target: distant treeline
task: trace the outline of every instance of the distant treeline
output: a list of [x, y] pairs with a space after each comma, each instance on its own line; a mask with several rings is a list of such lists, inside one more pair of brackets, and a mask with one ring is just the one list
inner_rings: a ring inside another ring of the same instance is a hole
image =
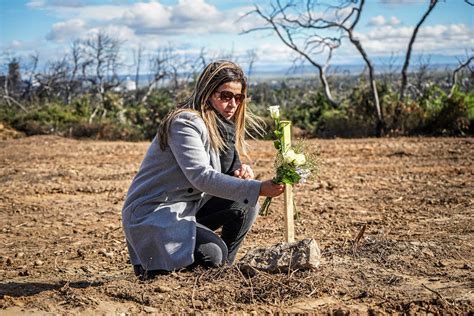
[[[54, 134], [72, 137], [90, 137], [104, 139], [145, 140], [153, 137], [162, 119], [176, 104], [190, 93], [197, 75], [207, 60], [203, 54], [198, 60], [184, 60], [170, 49], [160, 51], [149, 59], [147, 69], [154, 70], [145, 84], [139, 82], [144, 77], [140, 72], [140, 51], [137, 52], [136, 74], [127, 78], [117, 75], [120, 68], [118, 61], [119, 42], [100, 32], [95, 38], [72, 45], [71, 53], [62, 60], [48, 63], [48, 68], [37, 71], [38, 58], [33, 56], [27, 67], [14, 58], [4, 65], [5, 73], [0, 78], [0, 122], [28, 135], [43, 134]], [[284, 116], [292, 121], [300, 134], [309, 137], [363, 137], [387, 135], [459, 135], [474, 134], [474, 76], [469, 64], [470, 60], [453, 70], [431, 70], [429, 63], [417, 67], [409, 74], [404, 97], [400, 98], [401, 75], [394, 70], [375, 74], [378, 107], [374, 106], [373, 85], [364, 71], [359, 74], [326, 73], [326, 85], [321, 84], [320, 78], [300, 77], [283, 77], [272, 80], [252, 80], [252, 68], [246, 69], [250, 77], [250, 108], [270, 123], [266, 108], [271, 105], [280, 105]], [[325, 87], [330, 86], [333, 99], [329, 100]]]

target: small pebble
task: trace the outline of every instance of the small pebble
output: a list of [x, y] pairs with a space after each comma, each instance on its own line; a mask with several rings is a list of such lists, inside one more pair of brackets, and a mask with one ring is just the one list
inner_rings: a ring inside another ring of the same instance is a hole
[[45, 263], [43, 261], [39, 260], [35, 260], [34, 263], [35, 266], [41, 266]]
[[163, 293], [169, 292], [173, 291], [172, 288], [162, 285], [157, 286], [154, 290], [154, 292]]
[[108, 252], [104, 249], [103, 249], [99, 251], [99, 254], [101, 254], [106, 257], [111, 258], [113, 257], [113, 252]]
[[150, 306], [145, 306], [144, 309], [145, 312], [148, 313], [156, 313], [159, 311], [155, 308]]
[[198, 309], [202, 309], [204, 306], [203, 302], [199, 300], [194, 300], [194, 304], [193, 302], [195, 308]]

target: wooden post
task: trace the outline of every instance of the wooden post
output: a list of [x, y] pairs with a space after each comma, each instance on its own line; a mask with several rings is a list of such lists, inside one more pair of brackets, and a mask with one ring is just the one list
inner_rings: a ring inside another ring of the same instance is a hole
[[[284, 197], [285, 205], [285, 242], [294, 242], [295, 238], [294, 231], [294, 212], [293, 193], [293, 189], [292, 185], [285, 184], [285, 193]], [[291, 145], [291, 121], [281, 121], [283, 128], [283, 134], [282, 145], [284, 151], [288, 150]]]

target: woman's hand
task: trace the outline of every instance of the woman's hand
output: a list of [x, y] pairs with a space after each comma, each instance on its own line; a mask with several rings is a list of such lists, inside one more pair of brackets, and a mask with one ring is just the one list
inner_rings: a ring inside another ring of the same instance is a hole
[[246, 164], [242, 164], [240, 168], [234, 171], [234, 176], [235, 176], [242, 179], [254, 179], [254, 173], [250, 166]]
[[283, 184], [274, 184], [272, 180], [262, 181], [260, 188], [260, 192], [259, 195], [262, 196], [271, 197], [275, 197], [283, 193], [285, 189], [285, 185]]

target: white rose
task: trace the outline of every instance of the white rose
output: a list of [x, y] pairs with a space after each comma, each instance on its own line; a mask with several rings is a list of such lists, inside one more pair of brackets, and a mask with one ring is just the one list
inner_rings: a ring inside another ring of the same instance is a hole
[[270, 113], [271, 118], [275, 119], [279, 119], [280, 118], [279, 107], [278, 105], [274, 105], [276, 106], [271, 106], [267, 109], [271, 112]]
[[293, 149], [290, 149], [284, 153], [283, 156], [284, 160], [286, 163], [290, 163], [294, 162], [296, 158], [296, 154]]
[[296, 166], [300, 166], [305, 164], [306, 160], [305, 155], [303, 154], [296, 154], [294, 161], [294, 163]]

